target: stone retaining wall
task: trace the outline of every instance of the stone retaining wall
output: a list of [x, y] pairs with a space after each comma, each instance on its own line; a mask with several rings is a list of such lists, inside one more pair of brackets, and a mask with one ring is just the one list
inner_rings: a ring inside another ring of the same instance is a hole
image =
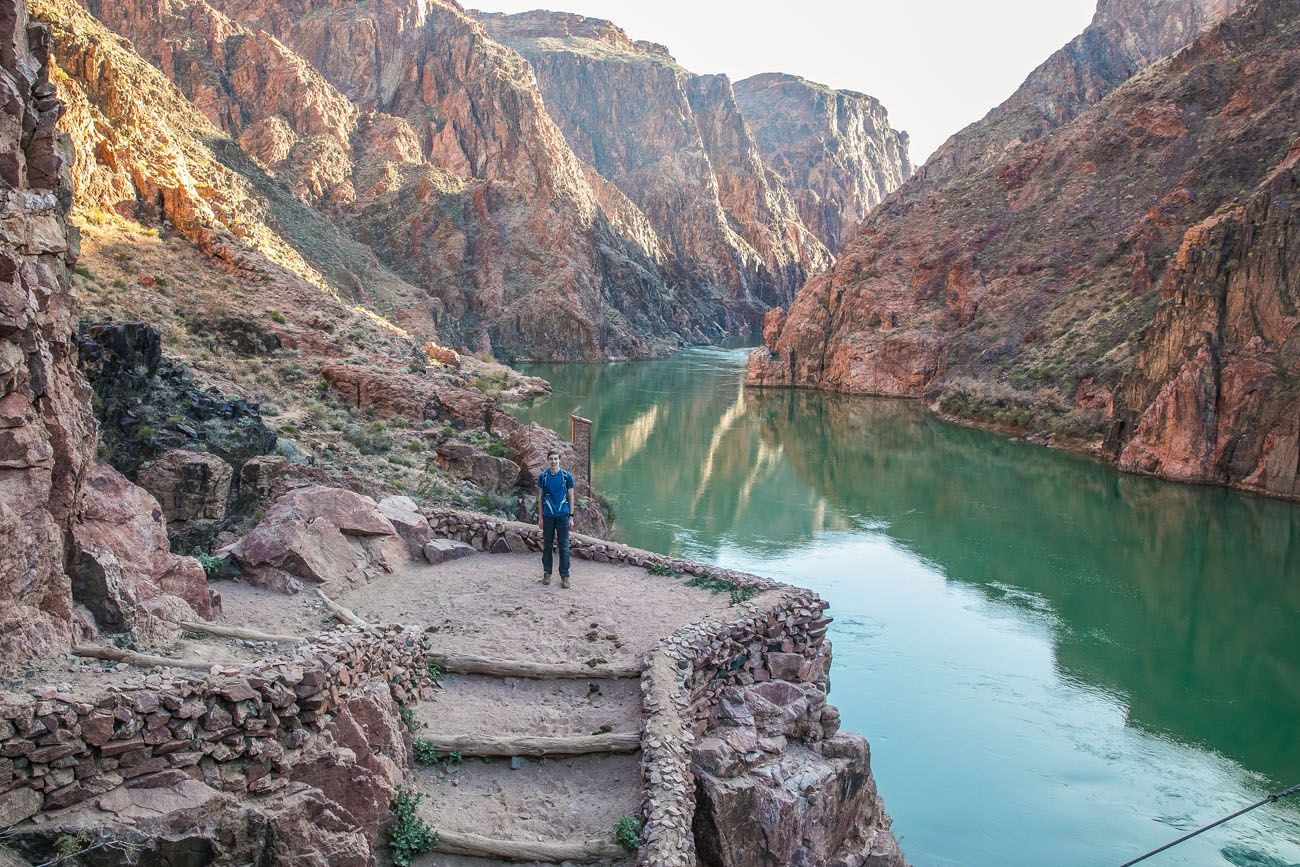
[[828, 604], [808, 590], [775, 585], [773, 589], [748, 602], [690, 624], [660, 642], [647, 659], [642, 678], [644, 721], [642, 746], [644, 841], [637, 863], [651, 867], [689, 867], [696, 863], [692, 827], [695, 809], [695, 788], [691, 765], [691, 749], [697, 738], [717, 723], [725, 705], [725, 692], [734, 686], [776, 680], [817, 685], [823, 698], [821, 704], [810, 704], [805, 727], [811, 739], [820, 738], [825, 693], [829, 690], [830, 645], [824, 638], [830, 618], [822, 615]]
[[[541, 552], [541, 530], [534, 524], [496, 518], [483, 514], [442, 507], [429, 507], [422, 511], [437, 536], [462, 541], [481, 551], [504, 553]], [[573, 557], [604, 563], [622, 563], [641, 567], [658, 566], [683, 574], [725, 582], [735, 587], [759, 592], [786, 586], [762, 577], [650, 552], [584, 534], [570, 533], [570, 550]]]
[[141, 687], [111, 689], [93, 702], [50, 691], [28, 702], [0, 706], [0, 830], [44, 810], [68, 806], [106, 792], [128, 780], [177, 768], [217, 789], [265, 793], [281, 786], [291, 753], [307, 745], [329, 722], [332, 712], [354, 691], [375, 680], [386, 682], [400, 705], [415, 700], [427, 683], [427, 639], [417, 630], [397, 626], [333, 629], [290, 651], [281, 659], [240, 668], [216, 666], [211, 674], [150, 674]]
[[[596, 538], [573, 533], [570, 552], [578, 558], [646, 567], [656, 565], [684, 574], [720, 581], [756, 594], [752, 599], [686, 626], [661, 641], [647, 657], [642, 675], [643, 713], [642, 750], [644, 830], [637, 863], [651, 867], [693, 867], [696, 862], [694, 834], [695, 790], [691, 752], [696, 740], [718, 722], [727, 705], [727, 690], [774, 679], [807, 686], [814, 699], [807, 703], [800, 729], [811, 743], [833, 734], [838, 725], [838, 713], [824, 701], [829, 688], [830, 643], [824, 639], [831, 619], [823, 614], [829, 605], [812, 592], [749, 574], [649, 552]], [[482, 551], [513, 552], [541, 551], [540, 530], [534, 525], [446, 508], [430, 508], [424, 512], [437, 535], [462, 541]]]

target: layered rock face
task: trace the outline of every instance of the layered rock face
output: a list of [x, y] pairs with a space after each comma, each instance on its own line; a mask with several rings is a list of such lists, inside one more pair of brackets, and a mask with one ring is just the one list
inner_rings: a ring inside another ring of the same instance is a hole
[[28, 20], [26, 5], [20, 2], [0, 13], [0, 82], [8, 92], [0, 127], [0, 350], [0, 562], [0, 666], [9, 669], [28, 657], [47, 655], [66, 646], [74, 637], [103, 630], [155, 636], [154, 615], [164, 611], [173, 620], [212, 615], [213, 601], [198, 561], [169, 554], [162, 515], [154, 499], [106, 466], [94, 464], [95, 428], [88, 388], [77, 370], [72, 338], [74, 329], [67, 270], [77, 251], [63, 220], [69, 201], [61, 147], [56, 144], [55, 124], [62, 110], [49, 81], [49, 30]]
[[28, 20], [25, 3], [8, 3], [0, 12], [0, 85], [6, 94], [0, 121], [0, 551], [0, 658], [9, 660], [66, 646], [72, 635], [72, 598], [64, 560], [79, 505], [83, 478], [94, 456], [95, 432], [88, 391], [77, 372], [69, 339], [74, 327], [67, 284], [67, 261], [76, 259], [63, 222], [68, 190], [59, 183], [61, 164], [54, 128], [62, 109], [48, 80], [49, 29]]
[[830, 265], [829, 251], [805, 228], [782, 182], [764, 162], [737, 103], [730, 81], [722, 75], [696, 76], [679, 66], [663, 46], [634, 41], [611, 22], [569, 14], [538, 11], [511, 15], [479, 15], [490, 36], [519, 51], [532, 65], [547, 106], [573, 150], [642, 210], [670, 253], [672, 273], [696, 292], [712, 297], [713, 318], [729, 325], [774, 303], [784, 305], [806, 278]]
[[907, 133], [892, 130], [885, 107], [876, 99], [858, 92], [833, 89], [790, 74], [764, 73], [734, 83], [736, 100], [767, 163], [779, 174], [792, 194], [802, 222], [834, 253], [838, 253], [866, 214], [912, 175]]
[[[234, 202], [255, 213], [234, 223], [195, 185], [208, 206], [202, 215], [218, 237], [262, 227], [260, 248], [279, 248], [292, 267], [341, 296], [364, 299], [415, 332], [478, 351], [559, 359], [651, 354], [718, 333], [715, 322], [665, 281], [661, 244], [641, 213], [576, 158], [546, 112], [526, 63], [485, 37], [481, 29], [452, 4], [253, 3], [141, 2], [93, 5], [93, 12], [181, 91], [163, 96], [178, 115], [203, 114], [172, 125], [171, 151], [212, 152], [255, 185], [251, 189], [226, 176], [214, 188], [240, 188]], [[82, 43], [66, 59], [71, 85], [88, 91], [87, 103], [117, 131], [134, 128], [140, 119], [105, 95], [93, 46]], [[48, 15], [89, 34], [93, 28], [69, 0], [48, 0]], [[97, 152], [92, 124], [77, 124], [72, 135], [85, 134], [88, 165]], [[149, 200], [134, 178], [107, 186]], [[134, 148], [151, 146], [118, 134], [114, 143]], [[257, 214], [257, 193], [271, 200]]]
[[[1181, 52], [1143, 71], [1060, 129], [1031, 143], [1014, 146], [981, 168], [940, 181], [921, 175], [869, 216], [834, 270], [808, 283], [791, 309], [768, 314], [764, 347], [750, 358], [751, 383], [813, 386], [854, 392], [932, 397], [940, 410], [955, 417], [1089, 443], [1099, 450], [1108, 432], [1112, 458], [1124, 450], [1150, 395], [1134, 382], [1164, 382], [1155, 354], [1139, 340], [1166, 286], [1187, 266], [1176, 252], [1187, 231], [1274, 173], [1293, 141], [1300, 98], [1291, 83], [1300, 72], [1300, 31], [1296, 3], [1250, 3]], [[1133, 453], [1122, 464], [1178, 477], [1191, 477], [1173, 463]], [[1222, 433], [1230, 439], [1267, 436], [1246, 414]], [[1204, 470], [1202, 476], [1240, 485], [1254, 470]], [[1129, 423], [1114, 431], [1116, 390], [1124, 380]], [[1275, 396], [1285, 392], [1287, 377], [1258, 382]], [[1280, 327], [1285, 306], [1260, 308]], [[1234, 279], [1255, 281], [1261, 273], [1250, 269]]]
[[1140, 335], [1137, 362], [1121, 384], [1116, 401], [1119, 420], [1110, 438], [1121, 468], [1189, 481], [1224, 483], [1276, 495], [1300, 497], [1300, 372], [1300, 218], [1300, 143], [1298, 139], [1285, 160], [1244, 203], [1231, 206], [1189, 229], [1161, 288], [1161, 302], [1153, 323]]

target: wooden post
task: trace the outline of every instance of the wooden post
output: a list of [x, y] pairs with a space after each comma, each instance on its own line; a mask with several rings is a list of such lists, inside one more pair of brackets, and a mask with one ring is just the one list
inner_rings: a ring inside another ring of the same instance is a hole
[[591, 455], [592, 421], [576, 415], [570, 415], [570, 442], [577, 456], [578, 467], [574, 469], [580, 470], [589, 485], [595, 486], [592, 478]]

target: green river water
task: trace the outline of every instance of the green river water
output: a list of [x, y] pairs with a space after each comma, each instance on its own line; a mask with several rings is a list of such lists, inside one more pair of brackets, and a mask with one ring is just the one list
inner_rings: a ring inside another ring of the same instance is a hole
[[[813, 588], [832, 603], [833, 697], [848, 727], [871, 739], [874, 773], [906, 855], [915, 867], [942, 865], [1115, 865], [1300, 778], [1300, 506], [1209, 488], [1185, 486], [1125, 475], [1094, 461], [939, 422], [916, 403], [742, 387], [746, 349], [703, 348], [660, 361], [597, 365], [533, 365], [527, 371], [553, 382], [554, 395], [519, 414], [565, 432], [571, 410], [594, 420], [594, 484], [617, 508], [614, 537], [633, 545], [765, 574]], [[1147, 862], [1151, 865], [1300, 865], [1300, 804], [1270, 805]]]

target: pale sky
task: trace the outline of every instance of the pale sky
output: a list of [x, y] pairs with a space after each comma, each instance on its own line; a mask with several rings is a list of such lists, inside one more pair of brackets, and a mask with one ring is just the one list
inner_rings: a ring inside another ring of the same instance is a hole
[[1096, 0], [861, 0], [649, 0], [461, 0], [469, 8], [509, 13], [546, 8], [612, 20], [634, 38], [664, 43], [683, 66], [697, 73], [727, 73], [734, 81], [761, 72], [786, 72], [835, 87], [865, 92], [880, 99], [889, 111], [891, 126], [911, 133], [911, 157], [917, 166], [951, 134], [980, 117], [1012, 93], [1029, 72], [1089, 24]]

